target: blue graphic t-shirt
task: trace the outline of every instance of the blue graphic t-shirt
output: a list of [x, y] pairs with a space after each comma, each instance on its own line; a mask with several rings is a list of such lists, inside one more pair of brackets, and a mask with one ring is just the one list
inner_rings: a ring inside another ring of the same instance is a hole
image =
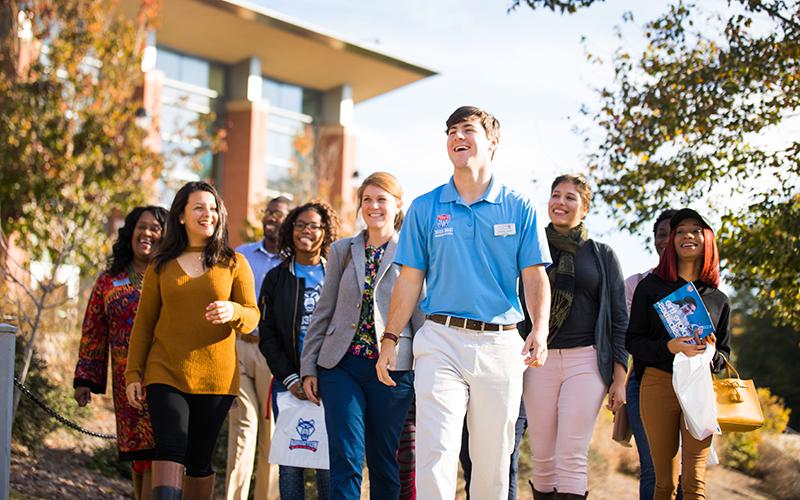
[[294, 269], [295, 273], [298, 278], [303, 278], [305, 284], [303, 304], [301, 305], [302, 309], [301, 323], [299, 328], [298, 345], [299, 352], [302, 352], [303, 341], [311, 321], [312, 315], [318, 303], [324, 280], [324, 269], [322, 264], [314, 265], [305, 265], [294, 263]]

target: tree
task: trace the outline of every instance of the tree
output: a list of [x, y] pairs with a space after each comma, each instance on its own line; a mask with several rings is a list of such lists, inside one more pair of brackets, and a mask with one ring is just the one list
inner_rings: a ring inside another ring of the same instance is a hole
[[[636, 54], [620, 48], [613, 54], [614, 81], [599, 91], [600, 109], [586, 111], [603, 135], [589, 159], [589, 170], [597, 181], [598, 193], [625, 230], [642, 233], [663, 207], [705, 203], [721, 222], [718, 236], [724, 266], [735, 288], [757, 290], [758, 309], [782, 324], [800, 328], [800, 158], [800, 140], [784, 126], [797, 115], [800, 98], [800, 2], [781, 0], [741, 0], [731, 3], [725, 12], [705, 12], [697, 4], [678, 1], [658, 18], [644, 25], [645, 49]], [[589, 5], [590, 1], [570, 0], [560, 2], [568, 12]], [[766, 139], [783, 129], [784, 137], [781, 142]]]
[[[524, 3], [528, 5], [531, 9], [544, 8], [562, 13], [575, 13], [578, 9], [589, 6], [596, 2], [601, 2], [605, 0], [524, 0]], [[522, 4], [523, 0], [513, 0], [509, 7], [509, 11], [518, 9], [517, 8]]]
[[800, 330], [779, 325], [769, 316], [755, 314], [757, 308], [754, 294], [747, 292], [738, 292], [732, 299], [734, 309], [731, 323], [733, 336], [732, 343], [735, 365], [743, 378], [753, 378], [759, 387], [767, 387], [775, 394], [784, 399], [787, 407], [791, 409], [790, 423], [795, 429], [800, 428], [800, 389], [797, 384], [800, 373], [800, 365], [797, 361], [797, 353], [800, 348]]
[[[0, 295], [0, 312], [15, 317], [25, 346], [22, 365], [18, 377], [24, 382], [32, 357], [35, 340], [47, 313], [66, 305], [64, 270], [71, 267], [93, 273], [110, 250], [107, 224], [114, 209], [124, 212], [148, 198], [143, 180], [157, 178], [162, 167], [161, 156], [146, 145], [147, 132], [137, 125], [137, 93], [143, 80], [139, 68], [146, 32], [155, 17], [154, 2], [144, 1], [136, 20], [114, 14], [113, 3], [101, 0], [36, 0], [7, 3], [1, 8], [5, 18], [0, 35], [0, 201], [0, 274], [7, 289]], [[29, 265], [35, 261], [41, 264], [37, 273]]]

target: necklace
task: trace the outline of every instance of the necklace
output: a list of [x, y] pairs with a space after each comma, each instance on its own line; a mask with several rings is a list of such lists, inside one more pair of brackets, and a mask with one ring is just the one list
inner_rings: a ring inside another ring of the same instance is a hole
[[129, 280], [132, 286], [141, 291], [143, 278], [143, 273], [137, 272], [131, 263], [128, 270]]

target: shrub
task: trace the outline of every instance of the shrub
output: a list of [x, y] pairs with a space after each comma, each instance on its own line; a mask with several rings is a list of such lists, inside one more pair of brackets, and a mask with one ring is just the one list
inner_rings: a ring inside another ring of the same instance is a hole
[[763, 440], [759, 447], [759, 460], [756, 466], [756, 471], [758, 475], [764, 478], [763, 489], [776, 499], [786, 500], [798, 498], [798, 485], [800, 485], [800, 460], [796, 457], [800, 456], [800, 449], [791, 446], [786, 449], [782, 449], [776, 445], [775, 440], [770, 438]]
[[[79, 408], [72, 398], [72, 391], [56, 384], [47, 378], [47, 363], [34, 352], [25, 386], [36, 396], [48, 406], [68, 419], [77, 420], [88, 416], [91, 412], [86, 408]], [[41, 449], [45, 437], [62, 425], [49, 415], [41, 408], [23, 394], [14, 420], [13, 433], [13, 439], [27, 448], [34, 453]], [[21, 340], [18, 336], [17, 340], [16, 359], [17, 365], [21, 364], [22, 352], [20, 346]]]
[[114, 478], [118, 478], [130, 480], [132, 477], [132, 473], [130, 463], [121, 461], [119, 458], [118, 450], [116, 442], [110, 442], [105, 446], [99, 447], [94, 450], [91, 457], [87, 463], [88, 467], [99, 472], [107, 477]]
[[758, 394], [765, 420], [764, 425], [761, 429], [750, 432], [741, 432], [727, 433], [720, 439], [721, 449], [721, 462], [727, 466], [752, 475], [757, 473], [756, 467], [759, 460], [760, 446], [763, 436], [768, 434], [775, 435], [782, 433], [787, 427], [791, 410], [786, 408], [782, 399], [772, 394], [768, 388], [758, 388]]

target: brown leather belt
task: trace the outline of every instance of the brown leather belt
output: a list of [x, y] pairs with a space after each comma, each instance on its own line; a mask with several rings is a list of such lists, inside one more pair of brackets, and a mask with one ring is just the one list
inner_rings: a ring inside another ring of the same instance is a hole
[[242, 340], [248, 343], [258, 343], [260, 338], [256, 335], [248, 334], [244, 334], [240, 332], [237, 332], [237, 337]]
[[432, 315], [427, 315], [426, 318], [437, 323], [451, 327], [462, 328], [477, 331], [498, 331], [513, 330], [517, 328], [517, 324], [507, 325], [493, 324], [471, 319], [457, 317], [437, 314]]

